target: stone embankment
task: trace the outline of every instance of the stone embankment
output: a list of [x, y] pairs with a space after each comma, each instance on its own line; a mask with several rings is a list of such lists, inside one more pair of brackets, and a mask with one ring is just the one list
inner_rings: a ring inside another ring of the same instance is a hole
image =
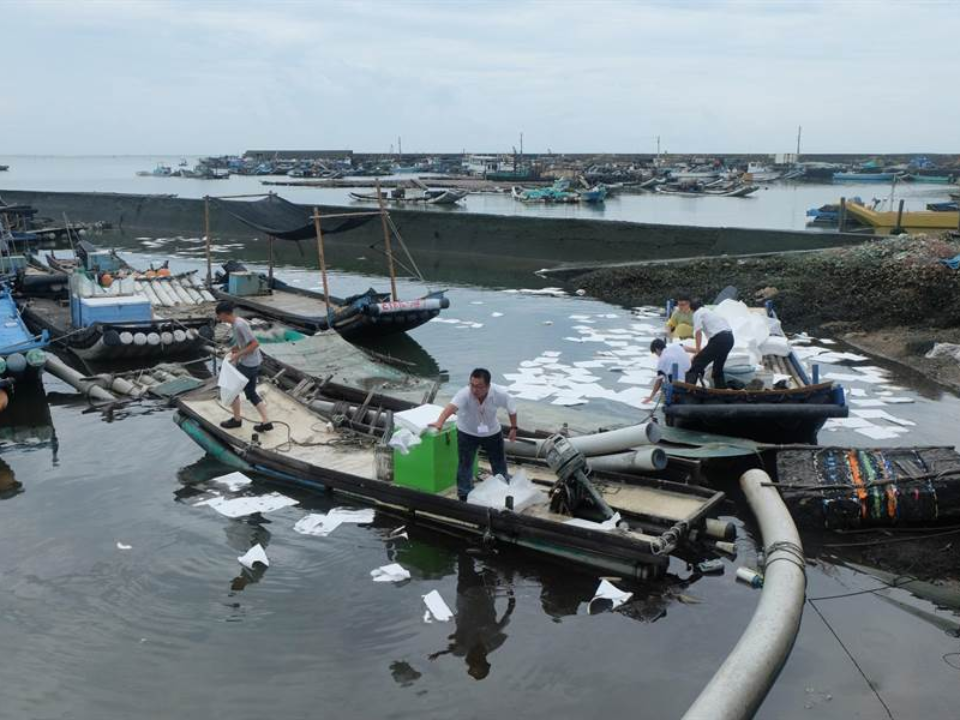
[[729, 284], [737, 287], [746, 302], [772, 299], [787, 330], [821, 332], [844, 339], [871, 352], [911, 366], [945, 384], [960, 388], [960, 366], [948, 359], [928, 359], [923, 356], [937, 342], [960, 342], [960, 273], [939, 261], [960, 255], [960, 238], [950, 234], [941, 236], [904, 236], [869, 241], [857, 246], [804, 253], [738, 258], [734, 256], [695, 259], [688, 262], [655, 263], [599, 269], [570, 279], [568, 284], [600, 299], [627, 306], [662, 303], [682, 290], [708, 300]]

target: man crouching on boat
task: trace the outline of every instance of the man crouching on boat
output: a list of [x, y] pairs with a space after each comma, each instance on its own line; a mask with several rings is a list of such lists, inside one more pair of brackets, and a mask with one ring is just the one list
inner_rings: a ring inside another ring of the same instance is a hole
[[493, 473], [509, 481], [502, 429], [496, 414], [499, 408], [506, 408], [510, 419], [509, 440], [515, 443], [517, 428], [517, 411], [515, 401], [502, 386], [491, 384], [491, 374], [487, 369], [477, 368], [471, 373], [468, 386], [459, 390], [431, 427], [442, 430], [447, 419], [456, 412], [457, 418], [458, 455], [457, 488], [459, 500], [466, 501], [473, 484], [473, 464], [478, 449], [482, 447], [489, 459]]
[[[236, 315], [234, 305], [228, 301], [222, 301], [216, 307], [216, 316], [219, 321], [231, 325], [233, 332], [233, 346], [231, 350], [230, 361], [242, 375], [249, 379], [243, 390], [244, 394], [260, 415], [262, 422], [254, 426], [254, 431], [265, 432], [273, 430], [273, 425], [268, 418], [264, 401], [256, 392], [256, 386], [262, 360], [259, 344], [247, 320]], [[239, 396], [232, 401], [233, 418], [221, 422], [220, 426], [226, 429], [233, 429], [241, 427], [241, 401]]]

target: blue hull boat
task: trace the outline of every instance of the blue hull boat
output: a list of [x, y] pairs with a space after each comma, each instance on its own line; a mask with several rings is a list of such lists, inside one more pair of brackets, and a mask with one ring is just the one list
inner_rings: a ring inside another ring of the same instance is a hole
[[898, 173], [849, 173], [839, 172], [833, 174], [833, 181], [838, 182], [891, 182], [894, 178], [898, 177]]
[[0, 384], [5, 388], [17, 383], [38, 381], [47, 358], [44, 348], [48, 347], [50, 339], [46, 330], [39, 335], [33, 335], [24, 323], [18, 307], [6, 285], [0, 285]]

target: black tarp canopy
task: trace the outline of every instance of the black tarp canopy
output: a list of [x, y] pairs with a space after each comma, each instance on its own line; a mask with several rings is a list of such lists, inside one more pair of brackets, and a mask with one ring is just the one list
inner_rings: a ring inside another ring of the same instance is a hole
[[[315, 229], [311, 210], [290, 202], [274, 194], [269, 194], [262, 199], [254, 201], [232, 200], [210, 197], [211, 203], [239, 220], [247, 226], [279, 239], [292, 240], [303, 240], [315, 237]], [[372, 219], [378, 213], [369, 213], [361, 216], [349, 217], [335, 217], [328, 220], [322, 219], [321, 231], [325, 235], [333, 234], [349, 231], [362, 225]]]

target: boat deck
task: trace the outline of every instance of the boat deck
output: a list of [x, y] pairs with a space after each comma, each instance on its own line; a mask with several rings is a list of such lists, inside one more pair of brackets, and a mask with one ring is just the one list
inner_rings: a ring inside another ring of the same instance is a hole
[[[257, 390], [267, 404], [269, 414], [276, 429], [267, 433], [258, 433], [259, 446], [263, 450], [320, 467], [326, 467], [365, 479], [381, 481], [377, 473], [376, 452], [374, 446], [357, 444], [331, 428], [326, 421], [273, 385], [262, 383]], [[686, 495], [657, 488], [631, 485], [604, 480], [596, 485], [613, 509], [624, 513], [658, 517], [671, 521], [685, 520], [702, 509], [709, 499], [695, 495]], [[216, 390], [212, 389], [181, 400], [182, 404], [194, 414], [208, 422], [217, 424], [231, 417], [231, 411], [221, 405]], [[256, 411], [244, 397], [241, 402], [242, 427], [224, 432], [245, 444], [253, 443], [253, 425], [260, 420]], [[522, 464], [507, 463], [511, 474], [523, 469], [531, 480], [546, 490], [555, 482], [556, 476], [548, 467], [534, 464]], [[572, 518], [551, 513], [548, 503], [525, 508], [521, 514], [562, 523]], [[627, 535], [635, 539], [648, 541], [653, 537], [638, 531], [630, 531]], [[456, 498], [456, 486], [439, 493], [443, 497]], [[489, 467], [481, 467], [481, 475], [490, 473]]]
[[[323, 300], [281, 290], [274, 290], [267, 294], [243, 297], [233, 297], [237, 302], [242, 303], [246, 302], [260, 306], [283, 313], [307, 317], [325, 317], [327, 308]], [[331, 310], [337, 310], [340, 306], [331, 303]]]
[[59, 335], [68, 332], [72, 329], [72, 324], [70, 306], [67, 300], [58, 300], [46, 298], [31, 298], [23, 307], [23, 312], [43, 328], [47, 329], [54, 335]]

